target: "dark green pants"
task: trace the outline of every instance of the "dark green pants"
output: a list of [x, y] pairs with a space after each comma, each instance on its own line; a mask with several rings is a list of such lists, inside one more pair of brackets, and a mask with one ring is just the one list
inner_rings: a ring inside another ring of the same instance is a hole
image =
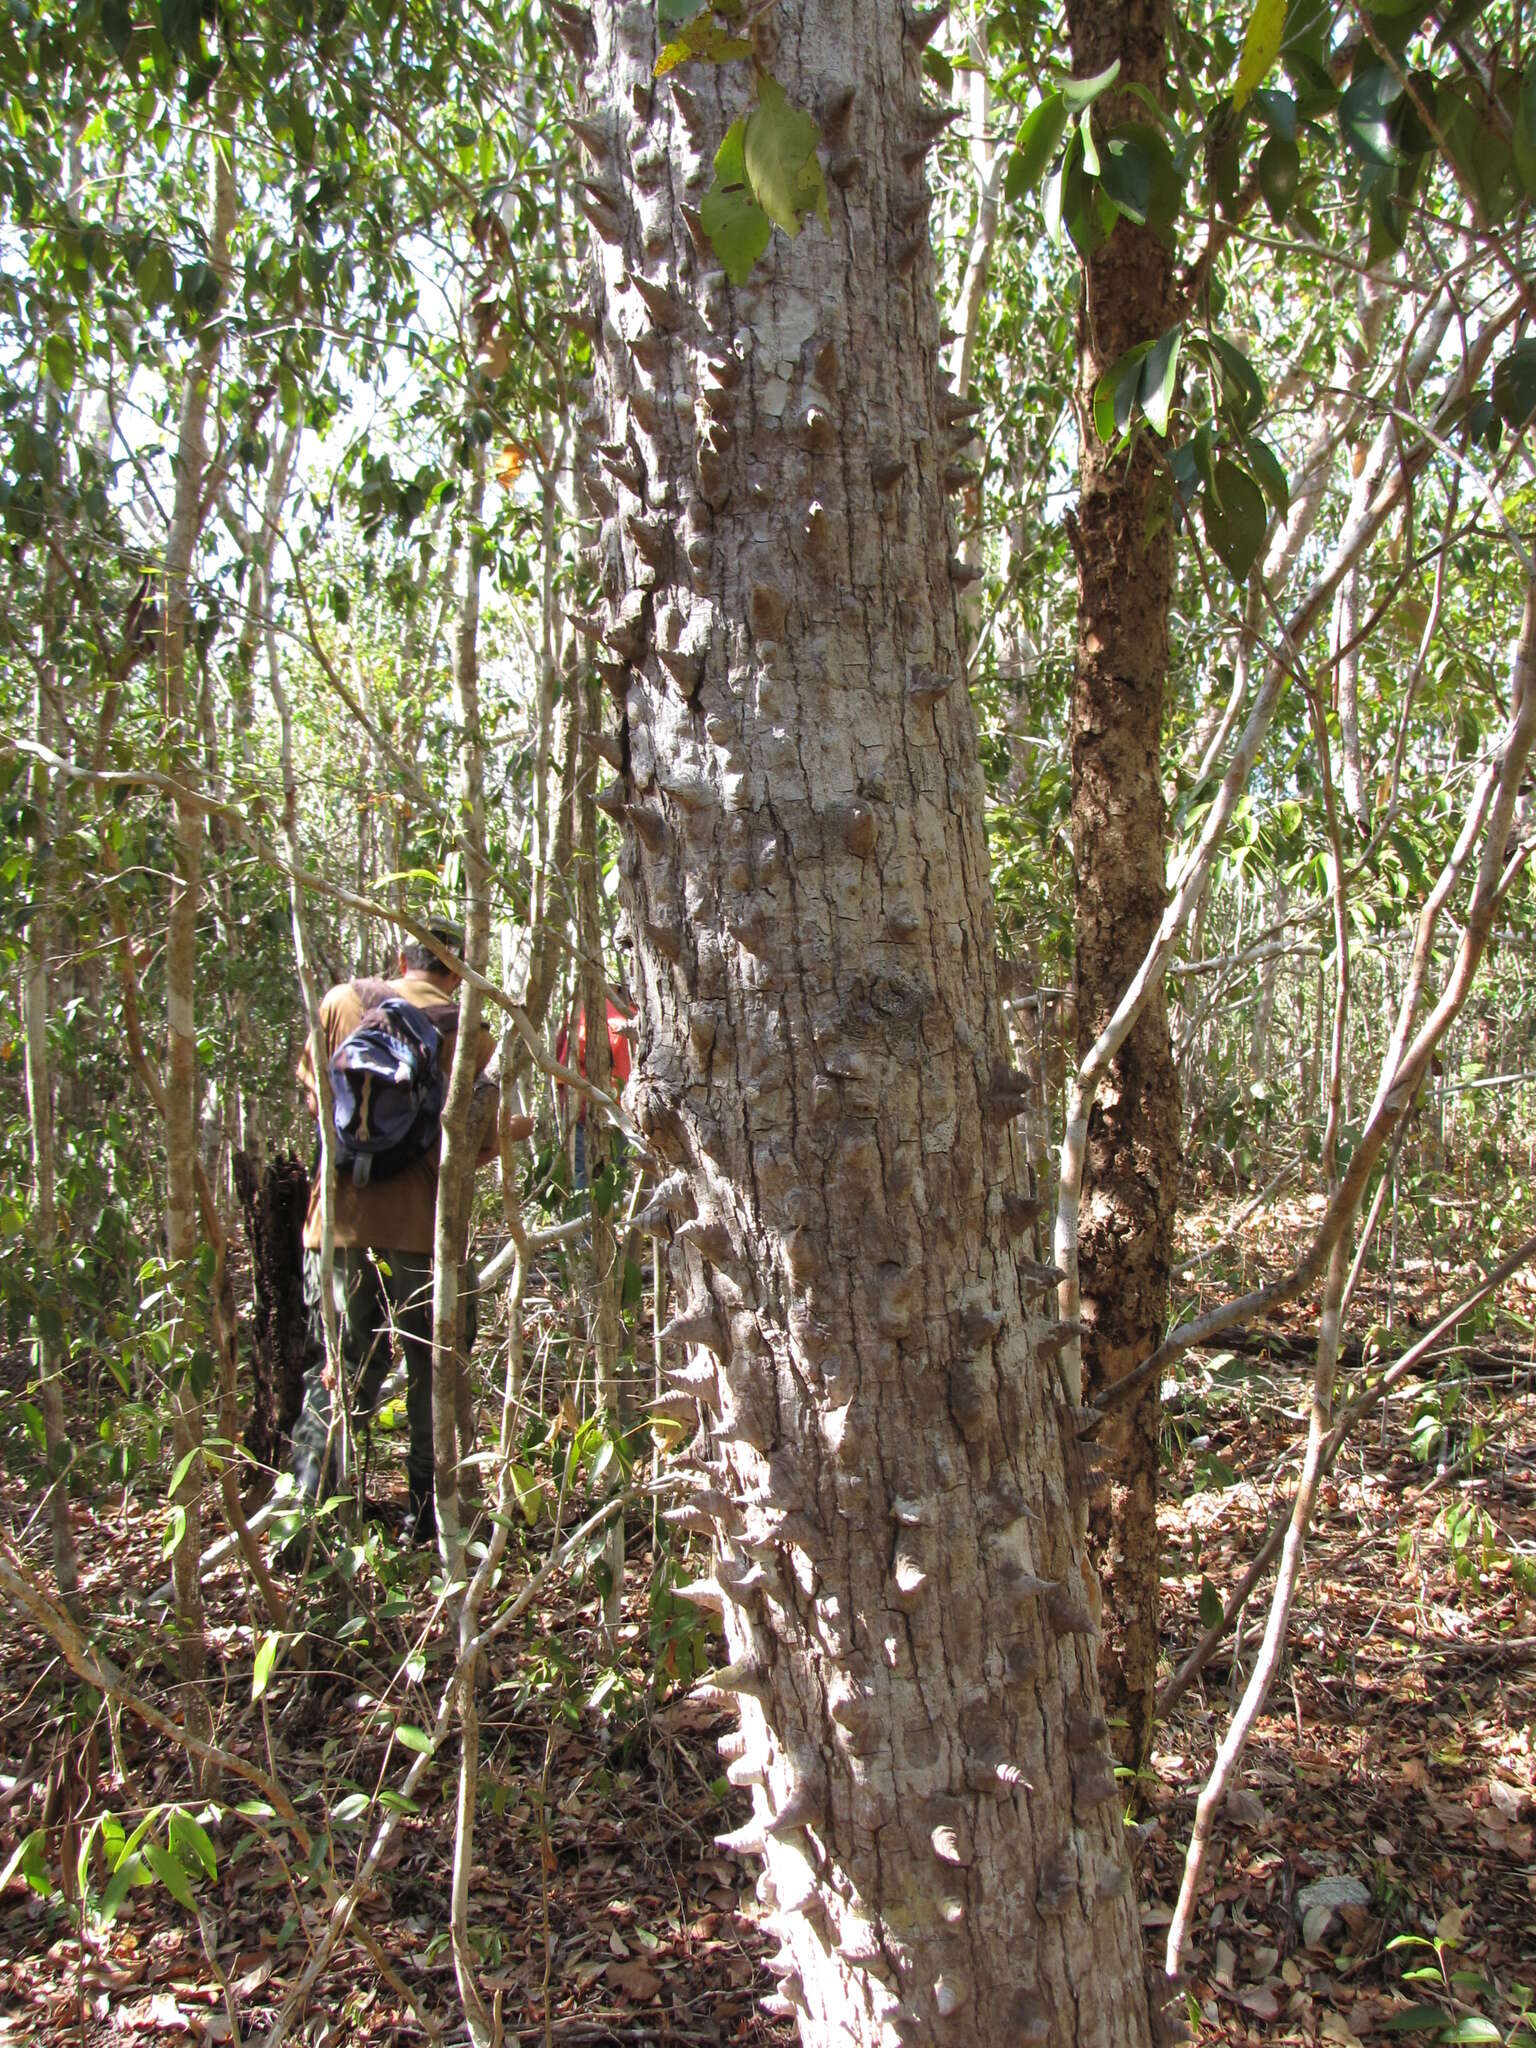
[[[333, 1285], [342, 1361], [347, 1374], [352, 1422], [362, 1430], [373, 1414], [390, 1367], [393, 1345], [400, 1345], [407, 1375], [408, 1477], [412, 1501], [418, 1505], [433, 1499], [432, 1368], [432, 1261], [429, 1254], [338, 1248], [334, 1254]], [[302, 1478], [307, 1467], [317, 1478], [332, 1432], [332, 1397], [325, 1376], [325, 1337], [320, 1285], [320, 1253], [304, 1250], [304, 1281], [308, 1323], [303, 1407], [293, 1433], [294, 1468]], [[474, 1268], [467, 1264], [460, 1271], [461, 1347], [466, 1358], [473, 1348], [478, 1321]]]

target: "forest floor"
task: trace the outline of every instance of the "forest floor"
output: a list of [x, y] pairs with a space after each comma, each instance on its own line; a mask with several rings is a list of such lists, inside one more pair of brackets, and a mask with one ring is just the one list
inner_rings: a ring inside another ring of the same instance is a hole
[[[1427, 2040], [1508, 2043], [1519, 2009], [1518, 1985], [1536, 1986], [1536, 1280], [1505, 1292], [1505, 1307], [1433, 1401], [1399, 1399], [1346, 1450], [1326, 1491], [1298, 1596], [1290, 1651], [1214, 1841], [1189, 1961], [1191, 2018], [1202, 2040], [1338, 2044], [1423, 2028]], [[771, 1988], [748, 1868], [712, 1846], [745, 1812], [744, 1794], [721, 1795], [714, 1736], [723, 1724], [679, 1689], [657, 1695], [657, 1661], [691, 1652], [649, 1587], [650, 1529], [632, 1526], [625, 1617], [611, 1656], [595, 1627], [593, 1584], [552, 1580], [524, 1635], [497, 1644], [483, 1698], [482, 1802], [478, 1819], [471, 1919], [483, 1983], [512, 2042], [770, 2044], [793, 2031], [757, 2010]], [[0, 1895], [0, 2043], [256, 2043], [302, 1969], [320, 1918], [238, 1814], [214, 1831], [218, 1875], [202, 1888], [198, 1919], [159, 1885], [130, 1892], [120, 1913], [97, 1932], [74, 1903], [29, 1892], [18, 1877]], [[270, 1760], [307, 1809], [399, 1779], [408, 1760], [382, 1730], [406, 1713], [430, 1720], [427, 1671], [381, 1715], [389, 1630], [418, 1630], [430, 1665], [426, 1557], [317, 1597], [306, 1670], [280, 1659], [259, 1702], [249, 1696], [261, 1634], [236, 1572], [209, 1582], [209, 1634], [226, 1655], [231, 1688], [217, 1705], [220, 1740], [262, 1762]], [[1226, 1591], [1289, 1490], [1304, 1426], [1307, 1374], [1294, 1358], [1266, 1357], [1257, 1338], [1192, 1360], [1170, 1392], [1164, 1578], [1170, 1668], [1198, 1636], [1202, 1596]], [[50, 1644], [13, 1627], [0, 1663], [0, 1860], [47, 1822], [50, 1864], [75, 1840], [70, 1813], [111, 1808], [129, 1825], [154, 1805], [188, 1799], [185, 1772], [128, 1715], [115, 1733], [62, 1670]], [[361, 1938], [348, 1938], [313, 1997], [301, 2036], [312, 2048], [424, 2038], [404, 1985], [461, 2040], [446, 1929], [453, 1771], [436, 1768], [360, 1901]], [[1138, 1857], [1142, 1921], [1158, 1954], [1175, 1894], [1195, 1799], [1263, 1623], [1258, 1609], [1160, 1728], [1137, 1810], [1155, 1824]], [[148, 1599], [163, 1578], [161, 1514], [117, 1511], [113, 1495], [76, 1511], [86, 1605], [99, 1618], [99, 1640], [139, 1687], [169, 1705], [169, 1636]], [[1400, 1267], [1393, 1287], [1389, 1351], [1454, 1298], [1458, 1280], [1430, 1261]], [[1250, 1233], [1211, 1263], [1210, 1288], [1263, 1277], [1266, 1244]], [[27, 1529], [27, 1474], [0, 1470], [0, 1519]], [[1353, 1895], [1337, 1912], [1307, 1901], [1318, 1878], [1355, 1879]], [[1263, 1235], [1276, 1261], [1307, 1218], [1280, 1213]], [[1186, 1224], [1186, 1254], [1222, 1227], [1220, 1204]], [[1354, 1322], [1388, 1323], [1388, 1302], [1375, 1282]], [[1305, 1333], [1306, 1311], [1288, 1311], [1268, 1331]], [[377, 1625], [376, 1654], [359, 1647], [358, 1612]]]

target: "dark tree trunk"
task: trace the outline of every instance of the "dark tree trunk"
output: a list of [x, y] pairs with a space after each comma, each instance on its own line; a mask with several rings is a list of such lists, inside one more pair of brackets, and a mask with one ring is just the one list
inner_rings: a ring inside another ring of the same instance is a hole
[[252, 1267], [254, 1294], [253, 1396], [244, 1445], [260, 1466], [274, 1468], [298, 1415], [302, 1399], [306, 1324], [302, 1269], [302, 1234], [311, 1181], [300, 1161], [278, 1156], [259, 1171], [247, 1153], [237, 1150], [232, 1163]]
[[647, 1221], [669, 1237], [682, 1312], [669, 1328], [679, 1402], [706, 1414], [684, 1517], [713, 1540], [695, 1599], [722, 1609], [731, 1662], [716, 1682], [742, 1719], [725, 1746], [734, 1782], [752, 1788], [753, 1818], [728, 1845], [761, 1860], [784, 2003], [816, 2048], [1057, 2043], [1142, 2048], [1150, 2027], [1114, 1779], [1105, 1758], [1084, 1560], [1075, 1535], [1083, 1468], [1025, 1238], [1035, 1219], [998, 994], [974, 717], [964, 687], [948, 512], [957, 408], [938, 382], [938, 329], [923, 217], [925, 145], [937, 132], [908, 15], [890, 0], [790, 0], [756, 21], [757, 55], [790, 99], [823, 119], [832, 226], [775, 238], [745, 287], [732, 288], [684, 223], [753, 84], [743, 63], [655, 81], [655, 7], [604, 0], [595, 17], [586, 140], [595, 162], [598, 508], [603, 674], [621, 708], [624, 772], [602, 804], [625, 820], [620, 869], [638, 951], [638, 1118], [667, 1165]]
[[[1173, 544], [1165, 487], [1145, 433], [1129, 459], [1113, 458], [1093, 428], [1092, 395], [1101, 373], [1133, 345], [1159, 335], [1171, 324], [1172, 251], [1151, 232], [1123, 220], [1085, 267], [1079, 343], [1080, 496], [1075, 543], [1079, 567], [1077, 652], [1070, 720], [1079, 1050], [1086, 1053], [1115, 1010], [1151, 942], [1165, 902], [1165, 815], [1160, 766]], [[1179, 1104], [1164, 997], [1157, 989], [1104, 1080], [1088, 1128], [1079, 1237], [1085, 1392], [1090, 1400], [1146, 1357], [1163, 1335], [1179, 1169]], [[1117, 1411], [1103, 1432], [1109, 1492], [1092, 1511], [1090, 1535], [1104, 1590], [1107, 1629], [1099, 1666], [1118, 1751], [1126, 1761], [1140, 1762], [1150, 1737], [1156, 1682], [1159, 1571], [1157, 1525], [1159, 1392], [1151, 1383], [1140, 1399]], [[1167, 0], [1068, 0], [1073, 70], [1091, 77], [1119, 58], [1122, 80], [1162, 93], [1167, 63]], [[1109, 118], [1146, 112], [1118, 92], [1104, 107]]]

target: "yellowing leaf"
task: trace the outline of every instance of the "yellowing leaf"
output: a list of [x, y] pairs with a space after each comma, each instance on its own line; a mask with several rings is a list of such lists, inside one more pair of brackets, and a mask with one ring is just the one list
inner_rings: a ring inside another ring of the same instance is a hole
[[509, 488], [514, 484], [524, 468], [526, 460], [525, 452], [516, 442], [509, 442], [504, 448], [498, 460], [496, 474], [498, 482], [505, 488]]
[[1240, 110], [1268, 74], [1279, 55], [1283, 39], [1287, 0], [1256, 0], [1245, 35], [1233, 95], [1234, 108]]
[[820, 136], [812, 115], [791, 105], [777, 81], [764, 77], [759, 89], [759, 103], [746, 120], [743, 142], [744, 166], [753, 197], [770, 219], [792, 237], [798, 233], [803, 216], [815, 210], [829, 224], [825, 188], [816, 148]]

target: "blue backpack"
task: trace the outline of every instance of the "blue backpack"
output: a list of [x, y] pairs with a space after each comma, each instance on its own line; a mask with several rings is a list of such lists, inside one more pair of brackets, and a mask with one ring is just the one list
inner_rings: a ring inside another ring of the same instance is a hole
[[451, 1003], [421, 1007], [403, 998], [389, 983], [359, 980], [352, 985], [365, 1006], [360, 1022], [336, 1050], [329, 1065], [338, 1171], [348, 1169], [357, 1187], [392, 1178], [434, 1148], [439, 1141], [445, 1085], [441, 1055], [445, 1035], [457, 1027], [457, 1008]]

